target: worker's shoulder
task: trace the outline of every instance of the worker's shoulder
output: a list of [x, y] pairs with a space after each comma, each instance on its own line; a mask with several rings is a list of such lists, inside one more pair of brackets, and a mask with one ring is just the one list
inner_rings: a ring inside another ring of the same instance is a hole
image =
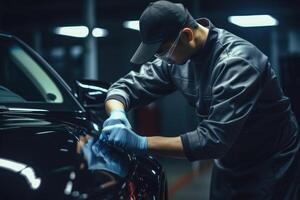
[[248, 63], [252, 66], [256, 68], [257, 70], [262, 71], [268, 61], [268, 57], [254, 45], [248, 41], [237, 36], [230, 32], [223, 29], [218, 29], [219, 33], [217, 43], [222, 52], [220, 55], [219, 61], [221, 62], [225, 62], [229, 59], [236, 59], [238, 58], [243, 60]]

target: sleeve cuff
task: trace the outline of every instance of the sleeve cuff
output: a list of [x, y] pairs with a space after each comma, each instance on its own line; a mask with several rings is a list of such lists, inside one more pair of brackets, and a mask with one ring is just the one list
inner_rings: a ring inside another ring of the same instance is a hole
[[195, 158], [192, 153], [191, 146], [189, 141], [188, 134], [186, 133], [181, 135], [180, 136], [181, 140], [183, 145], [183, 147], [185, 154], [189, 161], [194, 161], [195, 159]]

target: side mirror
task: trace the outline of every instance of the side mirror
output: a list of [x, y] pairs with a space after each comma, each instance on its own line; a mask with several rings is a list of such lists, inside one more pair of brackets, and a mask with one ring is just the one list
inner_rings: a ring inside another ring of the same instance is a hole
[[77, 98], [82, 104], [85, 108], [90, 109], [96, 110], [103, 109], [104, 107], [104, 101], [106, 97], [108, 89], [110, 85], [111, 84], [102, 81], [94, 80], [76, 80], [75, 82], [76, 92], [75, 96], [77, 96]]

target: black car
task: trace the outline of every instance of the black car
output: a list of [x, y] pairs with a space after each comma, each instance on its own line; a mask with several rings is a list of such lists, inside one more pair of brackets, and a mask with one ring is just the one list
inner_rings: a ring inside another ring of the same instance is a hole
[[103, 104], [108, 85], [99, 81], [84, 80], [76, 81], [76, 91], [72, 91], [60, 76], [36, 53], [29, 47], [17, 38], [10, 35], [0, 34], [0, 195], [0, 199], [6, 200], [11, 199], [50, 199], [54, 200], [63, 199], [167, 199], [166, 180], [164, 172], [160, 164], [152, 157], [139, 157], [128, 153], [120, 149], [116, 149], [117, 154], [123, 159], [124, 167], [128, 168], [125, 175], [121, 176], [106, 168], [99, 168], [89, 169], [86, 158], [81, 149], [87, 140], [97, 139], [100, 133], [105, 114]]

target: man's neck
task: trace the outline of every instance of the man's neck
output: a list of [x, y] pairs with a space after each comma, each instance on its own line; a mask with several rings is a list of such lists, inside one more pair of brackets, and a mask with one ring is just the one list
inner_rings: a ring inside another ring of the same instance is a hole
[[209, 29], [199, 24], [198, 23], [198, 27], [195, 32], [195, 37], [196, 47], [196, 51], [197, 51], [203, 48], [206, 42], [208, 37]]
[[199, 24], [198, 23], [198, 27], [195, 29], [193, 29], [194, 37], [193, 41], [192, 41], [188, 47], [185, 52], [186, 52], [189, 58], [190, 58], [199, 52], [204, 46], [206, 42], [208, 37], [209, 29]]

